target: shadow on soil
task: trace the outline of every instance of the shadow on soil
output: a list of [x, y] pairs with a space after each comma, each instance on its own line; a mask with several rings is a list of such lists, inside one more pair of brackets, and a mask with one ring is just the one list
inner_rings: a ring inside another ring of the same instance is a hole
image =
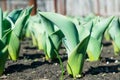
[[115, 61], [115, 59], [106, 58], [102, 57], [101, 60], [102, 63], [106, 63], [108, 61], [110, 63], [114, 63]]
[[105, 66], [91, 67], [88, 71], [85, 72], [85, 74], [89, 74], [96, 75], [100, 73], [111, 73], [115, 72], [116, 73], [120, 72], [120, 68], [119, 70], [120, 66], [120, 63], [119, 65], [115, 65]]
[[[28, 64], [19, 64], [18, 62], [15, 64], [8, 66], [5, 70], [4, 74], [10, 74], [16, 72], [21, 72], [25, 70], [30, 69], [36, 68], [45, 64], [49, 64], [48, 65], [56, 63], [60, 64], [59, 60], [57, 59], [55, 59], [49, 62], [50, 61], [44, 61], [41, 57], [37, 57], [42, 55], [41, 54], [25, 54], [24, 56], [28, 57], [24, 59], [23, 57], [20, 57], [19, 61], [20, 60], [22, 59], [23, 60], [27, 59], [25, 60], [29, 59], [27, 60], [31, 59], [32, 61], [32, 63]], [[62, 62], [66, 61], [67, 60], [67, 56], [63, 57], [61, 57]], [[39, 61], [34, 61], [34, 59], [39, 59]]]
[[104, 41], [103, 43], [102, 41], [103, 46], [108, 46], [112, 45], [112, 42], [108, 41]]
[[38, 48], [35, 46], [25, 46], [24, 49], [29, 49], [34, 50]]
[[35, 68], [42, 65], [46, 63], [47, 62], [42, 63], [44, 62], [36, 61], [38, 62], [34, 62], [29, 65], [20, 64], [16, 64], [9, 66], [6, 68], [4, 73], [7, 74], [5, 73], [10, 74], [16, 72], [21, 72], [27, 69], [30, 69]]
[[41, 54], [37, 53], [35, 54], [23, 54], [23, 56], [21, 56], [20, 55], [19, 60], [26, 59], [38, 59], [44, 57], [44, 54]]

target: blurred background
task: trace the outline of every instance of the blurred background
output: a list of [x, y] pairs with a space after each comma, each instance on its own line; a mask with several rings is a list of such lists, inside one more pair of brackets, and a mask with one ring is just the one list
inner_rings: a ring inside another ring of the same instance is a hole
[[114, 15], [119, 16], [120, 14], [120, 0], [0, 0], [0, 6], [3, 10], [4, 11], [10, 11], [14, 9], [27, 7], [29, 5], [33, 5], [35, 6], [32, 14], [35, 14], [37, 9], [41, 10], [42, 11], [47, 11], [59, 13], [65, 15], [79, 16], [83, 16], [87, 15], [91, 13], [93, 13], [97, 15], [106, 16]]

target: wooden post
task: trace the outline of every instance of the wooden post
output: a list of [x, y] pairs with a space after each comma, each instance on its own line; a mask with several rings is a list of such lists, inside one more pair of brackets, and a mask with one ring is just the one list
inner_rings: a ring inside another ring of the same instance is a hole
[[64, 5], [63, 14], [66, 15], [66, 0], [64, 0]]
[[29, 0], [29, 6], [33, 6], [32, 5], [34, 6], [32, 10], [31, 15], [35, 15], [37, 12], [37, 0]]
[[56, 14], [58, 11], [58, 7], [57, 2], [59, 1], [55, 0], [54, 1], [54, 10]]
[[2, 10], [5, 11], [7, 10], [7, 7], [6, 0], [2, 0]]
[[100, 15], [100, 7], [99, 0], [97, 0], [97, 15]]
[[60, 10], [59, 8], [61, 14], [66, 15], [66, 0], [59, 0], [59, 1], [60, 6], [59, 4], [60, 8], [59, 6]]

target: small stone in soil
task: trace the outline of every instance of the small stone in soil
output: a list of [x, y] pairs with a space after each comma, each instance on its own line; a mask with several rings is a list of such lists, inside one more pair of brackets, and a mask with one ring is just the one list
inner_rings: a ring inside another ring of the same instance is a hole
[[108, 60], [106, 63], [107, 64], [109, 64]]
[[27, 60], [26, 58], [24, 61], [25, 63], [29, 61]]
[[113, 59], [113, 57], [109, 58], [112, 59]]
[[80, 75], [76, 75], [76, 79], [77, 78], [83, 77]]
[[48, 77], [44, 76], [44, 80], [45, 79]]
[[24, 49], [23, 48], [23, 52], [26, 52], [28, 50]]
[[33, 73], [35, 73], [35, 71], [30, 72]]
[[42, 61], [45, 62], [45, 57], [44, 58], [43, 56]]
[[105, 76], [107, 74], [103, 73], [102, 76]]
[[59, 75], [60, 74], [56, 74], [57, 78]]
[[115, 74], [115, 72], [112, 73]]
[[56, 66], [59, 64], [55, 63]]
[[117, 61], [116, 59], [114, 63], [118, 63], [118, 59]]
[[6, 79], [7, 77], [8, 76], [4, 75], [0, 77], [0, 79]]
[[35, 62], [39, 61], [37, 60], [39, 59], [34, 59]]
[[111, 50], [107, 50], [108, 54], [110, 51]]

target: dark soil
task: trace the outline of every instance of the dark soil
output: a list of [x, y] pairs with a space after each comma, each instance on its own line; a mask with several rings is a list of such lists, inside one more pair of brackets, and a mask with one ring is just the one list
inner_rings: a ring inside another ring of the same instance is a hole
[[[4, 73], [3, 76], [0, 77], [0, 80], [59, 80], [62, 72], [60, 67], [59, 60], [57, 59], [51, 62], [48, 62], [44, 60], [44, 55], [43, 51], [39, 51], [36, 47], [32, 46], [31, 39], [24, 39], [21, 43], [20, 55], [19, 59], [15, 62], [10, 60], [8, 60], [6, 64], [6, 68]], [[101, 60], [96, 62], [89, 62], [85, 61], [83, 73], [85, 75], [81, 78], [77, 80], [120, 80], [120, 56], [114, 56], [112, 44], [109, 42], [104, 42], [103, 50], [101, 56]], [[73, 78], [67, 74], [66, 68], [67, 56], [65, 52], [65, 50], [63, 46], [60, 51], [60, 55], [63, 62], [64, 67], [65, 69], [64, 80], [73, 80]]]

